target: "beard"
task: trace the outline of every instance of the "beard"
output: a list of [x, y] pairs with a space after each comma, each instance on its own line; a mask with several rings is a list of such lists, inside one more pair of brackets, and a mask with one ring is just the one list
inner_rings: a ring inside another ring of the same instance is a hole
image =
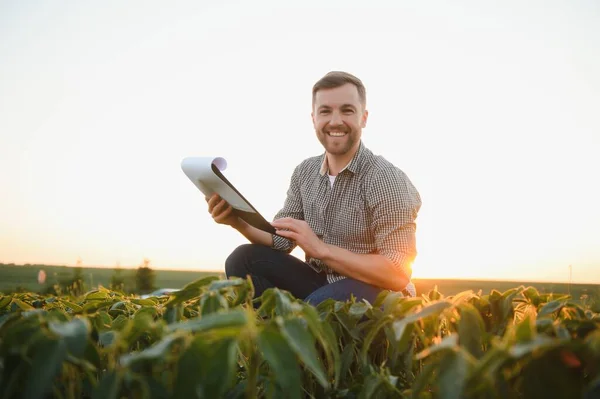
[[327, 152], [333, 155], [343, 155], [347, 153], [352, 150], [360, 139], [360, 131], [355, 131], [347, 129], [343, 131], [346, 132], [345, 136], [339, 137], [333, 137], [329, 135], [327, 131], [323, 130], [317, 131], [317, 136], [319, 140]]

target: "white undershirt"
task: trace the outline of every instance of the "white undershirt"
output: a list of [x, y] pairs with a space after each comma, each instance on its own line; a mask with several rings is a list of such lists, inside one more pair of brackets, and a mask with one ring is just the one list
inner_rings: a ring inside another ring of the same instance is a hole
[[332, 188], [336, 177], [337, 176], [328, 175], [329, 177], [330, 182], [331, 186]]

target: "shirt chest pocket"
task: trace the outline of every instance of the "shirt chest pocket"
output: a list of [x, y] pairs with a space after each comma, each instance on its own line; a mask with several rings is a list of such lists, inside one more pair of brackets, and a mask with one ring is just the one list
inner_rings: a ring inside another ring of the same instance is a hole
[[314, 201], [305, 206], [304, 213], [305, 220], [313, 231], [321, 240], [325, 234], [325, 228], [326, 222], [324, 214], [322, 208]]
[[340, 209], [338, 214], [333, 221], [334, 233], [344, 241], [353, 246], [361, 246], [369, 241], [370, 231], [369, 233], [370, 219], [367, 207], [362, 201], [344, 209]]

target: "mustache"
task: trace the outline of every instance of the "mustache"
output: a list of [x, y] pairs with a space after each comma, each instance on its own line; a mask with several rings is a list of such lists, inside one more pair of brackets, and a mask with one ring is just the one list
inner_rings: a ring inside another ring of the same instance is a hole
[[349, 129], [344, 126], [333, 126], [323, 129], [323, 132], [328, 133], [332, 131], [339, 132], [349, 133], [350, 129]]

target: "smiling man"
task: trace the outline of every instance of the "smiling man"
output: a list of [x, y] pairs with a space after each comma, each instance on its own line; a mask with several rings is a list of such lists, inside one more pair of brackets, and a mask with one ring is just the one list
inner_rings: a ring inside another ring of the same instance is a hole
[[[419, 193], [403, 172], [381, 156], [375, 155], [363, 145], [361, 134], [367, 123], [366, 90], [361, 80], [349, 73], [335, 71], [327, 74], [314, 85], [312, 92], [312, 119], [317, 137], [325, 149], [324, 154], [306, 159], [293, 172], [285, 203], [272, 222], [277, 231], [275, 235], [256, 229], [234, 215], [229, 204], [216, 195], [207, 199], [209, 212], [217, 223], [230, 225], [246, 237], [251, 243], [240, 246], [226, 259], [226, 276], [245, 277], [250, 274], [258, 297], [268, 288], [277, 287], [291, 292], [294, 296], [315, 304], [329, 298], [343, 301], [355, 296], [358, 300], [365, 299], [372, 303], [381, 290], [399, 291], [408, 296], [415, 296], [415, 289], [410, 280], [412, 271], [411, 266], [416, 256], [415, 221], [422, 202]], [[289, 254], [297, 244], [306, 254], [305, 262]]]

